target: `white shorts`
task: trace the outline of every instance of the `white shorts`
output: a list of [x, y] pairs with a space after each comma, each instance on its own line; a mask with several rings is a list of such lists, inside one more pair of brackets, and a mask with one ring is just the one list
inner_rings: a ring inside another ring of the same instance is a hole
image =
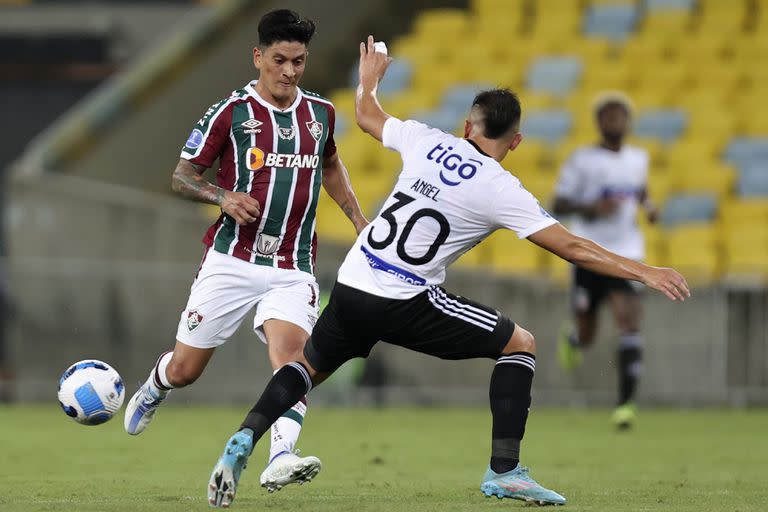
[[265, 344], [267, 340], [263, 330], [264, 321], [271, 319], [283, 320], [301, 327], [309, 336], [319, 316], [319, 290], [314, 276], [300, 270], [280, 269], [255, 264], [209, 249], [193, 284], [187, 305], [181, 316], [177, 331], [177, 340], [187, 345], [198, 348], [214, 348], [226, 342], [238, 328], [247, 314], [255, 308], [254, 331]]

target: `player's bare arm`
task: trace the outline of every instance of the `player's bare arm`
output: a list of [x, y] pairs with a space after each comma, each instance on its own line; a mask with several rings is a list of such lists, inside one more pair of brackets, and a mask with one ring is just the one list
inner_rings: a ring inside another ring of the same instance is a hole
[[663, 293], [670, 299], [683, 301], [690, 296], [690, 291], [686, 280], [675, 269], [650, 266], [627, 258], [622, 257], [607, 250], [590, 240], [574, 235], [559, 224], [554, 224], [528, 237], [530, 241], [543, 248], [576, 265], [591, 271], [625, 279], [629, 279], [641, 282], [647, 286]]
[[384, 123], [390, 116], [382, 108], [377, 99], [377, 88], [380, 81], [383, 77], [391, 60], [385, 53], [375, 51], [373, 35], [369, 35], [367, 42], [360, 42], [360, 56], [359, 73], [360, 83], [357, 90], [355, 105], [355, 113], [358, 126], [365, 132], [371, 135], [381, 142]]
[[333, 200], [338, 204], [341, 209], [354, 225], [358, 234], [367, 226], [368, 222], [362, 211], [352, 188], [348, 171], [337, 153], [332, 154], [334, 155], [324, 158], [323, 167], [323, 186]]
[[554, 203], [553, 212], [557, 215], [579, 215], [588, 220], [591, 220], [613, 214], [618, 207], [618, 201], [613, 198], [602, 198], [592, 203], [581, 203], [562, 197], [557, 197]]
[[182, 158], [177, 165], [172, 177], [172, 189], [183, 197], [205, 203], [219, 205], [224, 212], [230, 216], [240, 225], [253, 222], [260, 216], [260, 207], [258, 202], [246, 193], [229, 191], [213, 184], [203, 177], [206, 168], [192, 163]]

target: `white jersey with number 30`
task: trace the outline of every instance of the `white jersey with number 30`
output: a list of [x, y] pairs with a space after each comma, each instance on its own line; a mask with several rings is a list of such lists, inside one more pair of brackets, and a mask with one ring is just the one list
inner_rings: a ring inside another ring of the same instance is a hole
[[400, 153], [403, 161], [403, 169], [394, 188], [376, 218], [362, 231], [339, 270], [338, 282], [378, 296], [400, 299], [410, 298], [431, 286], [444, 282], [446, 267], [498, 228], [512, 229], [521, 238], [525, 238], [557, 222], [539, 204], [517, 179], [492, 158], [485, 154], [473, 143], [417, 122], [389, 118], [385, 123], [382, 136], [384, 146]]

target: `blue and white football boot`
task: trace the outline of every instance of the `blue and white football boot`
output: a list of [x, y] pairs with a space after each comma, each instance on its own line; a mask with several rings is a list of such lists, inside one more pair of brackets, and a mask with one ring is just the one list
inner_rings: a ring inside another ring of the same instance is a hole
[[209, 504], [213, 507], [228, 508], [234, 500], [240, 476], [253, 449], [253, 432], [239, 431], [230, 438], [226, 445], [223, 453], [214, 468], [210, 478], [207, 495]]
[[495, 473], [489, 466], [486, 472], [480, 487], [481, 491], [488, 497], [495, 496], [499, 498], [508, 498], [521, 500], [539, 505], [564, 505], [567, 501], [563, 496], [551, 490], [544, 488], [529, 476], [529, 468], [518, 465], [515, 469], [501, 474]]
[[151, 421], [159, 406], [166, 397], [170, 391], [162, 391], [158, 394], [147, 381], [141, 386], [129, 401], [125, 409], [124, 424], [125, 429], [128, 434], [135, 435], [142, 433]]

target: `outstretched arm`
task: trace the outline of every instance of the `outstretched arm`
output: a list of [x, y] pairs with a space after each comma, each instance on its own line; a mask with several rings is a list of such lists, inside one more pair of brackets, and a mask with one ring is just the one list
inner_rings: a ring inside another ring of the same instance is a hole
[[357, 90], [355, 105], [355, 115], [358, 126], [365, 132], [371, 135], [381, 142], [384, 123], [390, 117], [382, 108], [377, 99], [377, 87], [392, 59], [383, 53], [374, 51], [374, 37], [369, 34], [367, 43], [360, 43], [360, 56], [359, 73], [360, 83]]
[[172, 187], [173, 191], [186, 198], [205, 203], [219, 205], [224, 212], [230, 216], [240, 225], [253, 222], [259, 218], [260, 212], [260, 204], [247, 193], [230, 191], [217, 186], [211, 183], [202, 176], [207, 168], [192, 163], [182, 157], [177, 165], [172, 175]]
[[649, 266], [633, 260], [619, 256], [607, 250], [590, 240], [576, 236], [559, 224], [554, 224], [528, 237], [530, 241], [543, 248], [576, 265], [594, 272], [620, 278], [638, 281], [663, 293], [672, 300], [684, 300], [690, 296], [690, 291], [686, 280], [675, 269]]
[[352, 188], [350, 178], [347, 170], [336, 152], [333, 155], [324, 159], [323, 166], [323, 185], [328, 194], [339, 206], [344, 213], [352, 221], [358, 235], [369, 222], [362, 212], [357, 199]]

